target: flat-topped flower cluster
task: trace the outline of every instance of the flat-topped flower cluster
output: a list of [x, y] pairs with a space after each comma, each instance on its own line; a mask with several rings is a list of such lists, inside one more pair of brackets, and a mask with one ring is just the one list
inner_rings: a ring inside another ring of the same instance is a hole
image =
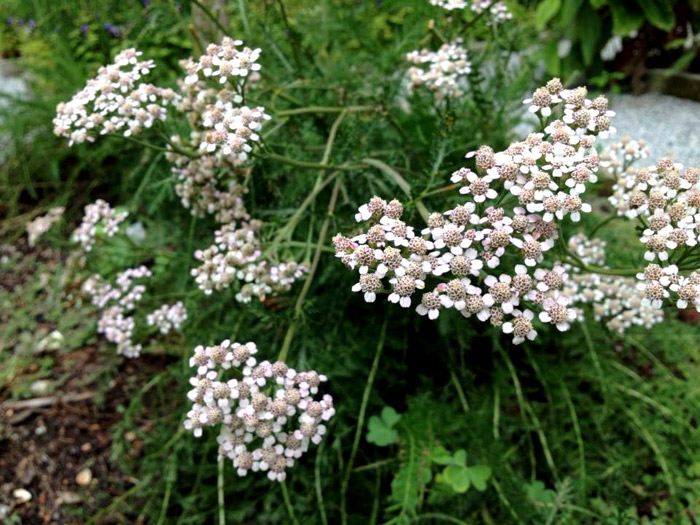
[[104, 281], [101, 276], [96, 274], [87, 279], [83, 284], [82, 291], [91, 298], [92, 303], [101, 310], [97, 331], [105, 336], [108, 341], [117, 345], [117, 353], [126, 357], [132, 358], [139, 357], [143, 345], [134, 343], [133, 336], [135, 321], [131, 314], [142, 297], [146, 289], [143, 284], [136, 284], [134, 280], [140, 280], [152, 276], [151, 272], [144, 265], [136, 268], [128, 269], [117, 275], [114, 285]]
[[488, 9], [489, 15], [488, 23], [501, 23], [512, 19], [513, 15], [508, 9], [504, 1], [498, 0], [430, 0], [430, 4], [444, 9], [448, 11], [463, 10], [468, 9], [479, 15]]
[[54, 223], [58, 222], [63, 215], [65, 208], [63, 207], [55, 207], [48, 210], [46, 214], [38, 217], [26, 224], [26, 231], [28, 238], [28, 244], [30, 247], [34, 247], [38, 239], [50, 230]]
[[[585, 88], [564, 90], [559, 79], [553, 79], [526, 101], [532, 112], [541, 114], [544, 132], [530, 134], [525, 141], [512, 143], [505, 151], [495, 152], [487, 145], [467, 154], [467, 158], [474, 159], [475, 170], [465, 166], [453, 173], [450, 179], [469, 200], [453, 209], [429, 215], [426, 227], [418, 230], [402, 221], [403, 207], [397, 200], [388, 202], [376, 196], [360, 208], [355, 218], [360, 222], [370, 221], [370, 227], [361, 234], [348, 237], [339, 235], [334, 238], [336, 254], [346, 266], [359, 272], [360, 278], [353, 290], [362, 293], [366, 301], [373, 302], [379, 293], [387, 292], [389, 301], [408, 307], [417, 302], [416, 311], [435, 320], [443, 309], [454, 308], [467, 317], [473, 316], [501, 327], [505, 333], [512, 333], [515, 344], [536, 337], [535, 311], [540, 322], [565, 331], [576, 316], [570, 298], [561, 292], [569, 274], [563, 265], [545, 264], [545, 256], [559, 238], [559, 223], [567, 217], [576, 222], [592, 208], [580, 198], [589, 184], [596, 182], [600, 160], [593, 147], [597, 135], [606, 134], [611, 130], [609, 110], [604, 96], [589, 100]], [[559, 118], [550, 118], [557, 111]], [[429, 280], [437, 283], [428, 287]]]
[[181, 300], [171, 305], [165, 304], [160, 307], [147, 316], [147, 324], [150, 326], [156, 326], [163, 335], [167, 334], [174, 330], [179, 330], [184, 322], [187, 320], [187, 311]]
[[649, 263], [644, 271], [638, 274], [639, 286], [645, 295], [645, 303], [660, 309], [666, 299], [673, 297], [672, 302], [679, 308], [693, 307], [700, 311], [700, 252], [697, 245], [700, 240], [700, 171], [696, 168], [686, 168], [668, 158], [662, 158], [654, 166], [644, 167], [623, 166], [613, 171], [616, 181], [610, 201], [620, 216], [638, 220], [642, 226], [640, 241], [645, 246], [644, 259]]
[[195, 252], [195, 258], [203, 263], [191, 272], [199, 287], [207, 294], [227, 288], [235, 281], [242, 283], [240, 291], [235, 296], [239, 302], [248, 303], [254, 296], [262, 300], [271, 295], [278, 295], [289, 290], [294, 282], [306, 272], [306, 267], [292, 260], [275, 264], [268, 262], [262, 255], [262, 248], [257, 235], [262, 224], [256, 220], [225, 224], [215, 232], [215, 244], [206, 249]]
[[[113, 64], [100, 68], [96, 77], [68, 103], [59, 104], [54, 122], [56, 135], [68, 137], [70, 143], [94, 140], [96, 135], [119, 131], [128, 136], [151, 127], [156, 120], [165, 120], [167, 113], [164, 105], [155, 104], [159, 97], [172, 105], [176, 117], [186, 122], [190, 132], [185, 136], [175, 134], [166, 139], [166, 157], [172, 164], [176, 193], [194, 216], [212, 215], [222, 225], [210, 247], [196, 252], [195, 257], [203, 263], [191, 272], [201, 289], [208, 294], [229, 287], [235, 280], [241, 284], [236, 299], [247, 303], [254, 297], [261, 299], [288, 291], [293, 283], [304, 274], [305, 268], [292, 260], [278, 262], [276, 253], [264, 254], [258, 236], [262, 223], [250, 217], [243, 200], [247, 190], [246, 179], [250, 174], [250, 156], [264, 122], [270, 119], [263, 106], [251, 107], [245, 105], [245, 87], [258, 81], [261, 67], [258, 62], [261, 50], [244, 47], [242, 41], [224, 37], [220, 43], [207, 46], [206, 52], [195, 60], [191, 58], [182, 62], [185, 74], [175, 91], [138, 82], [155, 67], [153, 60], [140, 60], [141, 52], [131, 48], [118, 54]], [[128, 213], [115, 211], [103, 200], [87, 206], [83, 224], [76, 230], [75, 237], [88, 252], [92, 247], [97, 233], [103, 228], [111, 237]]]
[[[104, 335], [106, 340], [117, 345], [117, 354], [130, 358], [139, 358], [143, 345], [134, 341], [134, 333], [136, 326], [135, 311], [146, 290], [146, 286], [142, 282], [152, 276], [152, 273], [145, 265], [125, 270], [117, 275], [113, 284], [107, 281], [98, 274], [94, 274], [83, 282], [82, 291], [101, 312], [96, 332]], [[166, 334], [173, 330], [179, 330], [187, 318], [187, 312], [182, 302], [171, 305], [163, 305], [147, 317], [147, 324], [158, 328], [161, 334]]]
[[[332, 396], [325, 394], [318, 402], [315, 398], [321, 383], [327, 381], [326, 377], [314, 371], [298, 372], [283, 362], [259, 361], [254, 357], [258, 350], [255, 343], [240, 344], [226, 340], [216, 346], [197, 346], [189, 363], [197, 372], [190, 380], [193, 389], [187, 395], [193, 404], [184, 424], [196, 437], [200, 437], [207, 426], [219, 427], [219, 457], [230, 457], [239, 476], [245, 476], [249, 472], [267, 472], [267, 477], [274, 481], [283, 481], [289, 468], [314, 444], [320, 443], [326, 431], [325, 423], [335, 415]], [[235, 372], [237, 377], [227, 380], [222, 377], [226, 371]]]
[[82, 222], [73, 233], [73, 239], [81, 245], [83, 249], [87, 252], [91, 251], [96, 241], [98, 234], [103, 233], [108, 237], [113, 237], [119, 230], [119, 226], [129, 215], [128, 211], [124, 210], [117, 210], [111, 207], [111, 205], [102, 199], [98, 199], [93, 203], [89, 204], [85, 207]]
[[406, 72], [406, 82], [409, 93], [413, 92], [417, 89], [423, 87], [431, 91], [436, 99], [456, 98], [462, 96], [467, 85], [467, 76], [471, 71], [471, 66], [466, 49], [462, 46], [463, 40], [459, 38], [452, 42], [444, 44], [436, 51], [425, 49], [417, 50], [406, 54], [405, 59], [412, 65]]
[[[633, 326], [642, 326], [648, 329], [664, 320], [664, 311], [653, 307], [645, 297], [645, 293], [639, 288], [637, 280], [633, 277], [588, 273], [575, 266], [565, 264], [564, 266], [571, 276], [564, 285], [563, 293], [571, 300], [572, 307], [577, 308], [578, 319], [583, 320], [585, 316], [584, 305], [589, 305], [595, 321], [604, 321], [610, 330], [619, 333], [623, 333]], [[598, 268], [607, 268], [605, 251], [606, 243], [600, 239], [590, 239], [583, 234], [577, 234], [568, 240], [569, 251], [585, 264]]]
[[173, 90], [138, 82], [156, 66], [152, 60], [140, 60], [141, 52], [131, 48], [118, 53], [112, 64], [100, 68], [96, 77], [88, 81], [85, 87], [70, 100], [57, 106], [57, 114], [53, 121], [55, 134], [69, 139], [69, 144], [95, 141], [95, 136], [111, 133], [121, 133], [125, 136], [138, 135], [146, 128], [152, 127], [155, 122], [165, 120], [167, 115], [165, 106], [177, 101], [178, 96]]

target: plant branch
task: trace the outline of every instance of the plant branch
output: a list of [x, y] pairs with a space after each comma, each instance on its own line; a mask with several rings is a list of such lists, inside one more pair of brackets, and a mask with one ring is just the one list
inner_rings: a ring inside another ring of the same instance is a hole
[[331, 218], [334, 212], [340, 187], [340, 179], [337, 179], [333, 188], [326, 217], [322, 225], [312, 263], [300, 294], [295, 305], [294, 316], [286, 334], [283, 344], [277, 359], [279, 361], [284, 361], [288, 353], [297, 325], [301, 316], [303, 305], [310, 288], [319, 263], [325, 241]]

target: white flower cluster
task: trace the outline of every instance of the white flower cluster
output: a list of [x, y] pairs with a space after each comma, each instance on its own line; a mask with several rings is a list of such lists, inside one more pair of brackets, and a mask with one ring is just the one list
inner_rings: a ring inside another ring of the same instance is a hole
[[444, 9], [449, 11], [458, 10], [463, 10], [469, 7], [472, 11], [478, 15], [488, 9], [490, 12], [490, 22], [497, 23], [504, 22], [513, 18], [512, 13], [507, 8], [505, 2], [498, 0], [471, 0], [471, 2], [464, 0], [430, 0], [430, 4]]
[[95, 134], [115, 133], [123, 129], [123, 136], [137, 135], [145, 128], [151, 128], [156, 121], [165, 121], [167, 113], [164, 106], [177, 100], [177, 95], [173, 90], [160, 88], [150, 84], [137, 83], [155, 67], [152, 60], [143, 61], [138, 58], [142, 53], [134, 49], [126, 49], [118, 54], [112, 64], [100, 68], [96, 77], [88, 81], [85, 87], [68, 102], [58, 103], [56, 116], [53, 121], [55, 134], [69, 139], [69, 145], [95, 140]]
[[[562, 289], [569, 274], [562, 265], [543, 266], [545, 253], [552, 248], [559, 235], [558, 222], [567, 217], [578, 222], [581, 213], [592, 210], [580, 197], [589, 183], [595, 182], [599, 159], [593, 146], [597, 134], [611, 129], [605, 97], [588, 100], [585, 89], [563, 90], [559, 79], [553, 79], [530, 100], [543, 114], [544, 133], [531, 133], [525, 142], [515, 142], [504, 151], [496, 153], [486, 145], [466, 155], [475, 160], [476, 172], [464, 167], [452, 174], [451, 181], [460, 185], [460, 194], [471, 196], [469, 201], [445, 212], [430, 214], [426, 228], [418, 231], [402, 221], [403, 207], [398, 201], [387, 202], [376, 196], [360, 208], [355, 219], [373, 223], [367, 231], [350, 238], [339, 235], [334, 238], [336, 255], [349, 267], [360, 272], [360, 280], [352, 290], [362, 293], [368, 302], [374, 301], [378, 293], [388, 291], [388, 300], [409, 308], [416, 291], [425, 289], [429, 276], [440, 282], [430, 290], [422, 293], [417, 312], [435, 319], [442, 308], [455, 308], [466, 317], [474, 315], [512, 333], [516, 344], [536, 336], [533, 311], [537, 311], [540, 322], [566, 330], [576, 315]], [[485, 273], [500, 266], [505, 259], [511, 269], [497, 275]], [[547, 120], [557, 105], [562, 118]]]
[[147, 316], [147, 324], [150, 326], [156, 326], [162, 334], [167, 334], [173, 330], [179, 330], [181, 326], [187, 319], [187, 311], [182, 301], [176, 303], [171, 305], [165, 304]]
[[413, 65], [406, 71], [406, 80], [409, 93], [420, 87], [424, 87], [430, 90], [437, 99], [456, 98], [463, 94], [466, 83], [466, 76], [471, 72], [471, 65], [468, 59], [466, 50], [462, 45], [462, 40], [458, 38], [451, 43], [442, 45], [436, 52], [428, 49], [417, 50], [406, 54], [406, 60]]
[[128, 217], [128, 211], [118, 211], [114, 209], [104, 200], [98, 199], [93, 203], [86, 206], [84, 210], [84, 215], [81, 223], [72, 235], [75, 241], [80, 243], [85, 251], [90, 251], [94, 245], [97, 234], [101, 232], [112, 238], [119, 230], [119, 225]]
[[[608, 328], [618, 333], [623, 333], [632, 326], [642, 326], [648, 328], [663, 321], [664, 315], [660, 309], [654, 308], [646, 298], [644, 291], [640, 290], [636, 278], [583, 272], [579, 268], [569, 265], [563, 265], [571, 275], [564, 286], [563, 294], [570, 298], [573, 307], [581, 308], [578, 312], [578, 319], [583, 320], [584, 316], [583, 305], [590, 305], [595, 321], [605, 321]], [[606, 269], [605, 242], [599, 239], [589, 239], [583, 234], [579, 234], [569, 239], [569, 250], [585, 264]]]
[[128, 314], [133, 313], [136, 303], [140, 301], [146, 289], [143, 284], [135, 284], [133, 280], [146, 278], [152, 275], [149, 269], [141, 265], [140, 267], [126, 270], [117, 275], [114, 286], [106, 282], [98, 275], [93, 275], [83, 283], [83, 292], [91, 298], [92, 303], [102, 311], [97, 328], [98, 333], [104, 334], [108, 341], [116, 344], [118, 354], [131, 358], [139, 357], [142, 348], [141, 344], [135, 344], [132, 339], [135, 326], [134, 316]]
[[28, 236], [28, 243], [30, 247], [34, 247], [38, 239], [50, 230], [51, 226], [61, 218], [64, 212], [64, 207], [54, 207], [49, 210], [47, 214], [36, 218], [26, 224], [26, 232]]
[[636, 160], [647, 158], [650, 153], [649, 148], [644, 140], [633, 140], [630, 136], [625, 135], [617, 142], [607, 145], [605, 150], [600, 154], [600, 165], [607, 174], [615, 180], [622, 174], [626, 172]]
[[[435, 320], [443, 308], [454, 308], [467, 317], [473, 316], [501, 327], [505, 333], [513, 333], [515, 345], [536, 336], [533, 311], [525, 306], [540, 310], [539, 319], [566, 331], [575, 315], [560, 291], [568, 276], [561, 265], [550, 269], [539, 268], [531, 273], [527, 265], [517, 264], [512, 273], [503, 273], [497, 276], [485, 274], [484, 267], [495, 268], [509, 246], [521, 246], [521, 258], [532, 265], [541, 260], [543, 252], [551, 246], [551, 241], [556, 232], [540, 219], [520, 213], [512, 218], [505, 216], [503, 208], [488, 208], [483, 219], [475, 214], [473, 202], [458, 206], [444, 214], [434, 213], [429, 217], [428, 227], [418, 233], [401, 221], [403, 206], [396, 200], [387, 203], [376, 196], [358, 212], [358, 219], [376, 222], [367, 232], [349, 239], [339, 234], [334, 239], [336, 254], [349, 268], [359, 270], [360, 279], [352, 291], [362, 292], [366, 302], [374, 302], [378, 293], [389, 291], [388, 300], [404, 307], [411, 307], [413, 294], [426, 288], [426, 279], [432, 276], [441, 281], [431, 291], [423, 292], [416, 311]], [[542, 234], [551, 236], [541, 243], [532, 234], [543, 225]], [[385, 289], [385, 278], [389, 284], [389, 290]]]
[[661, 308], [664, 301], [673, 295], [676, 308], [694, 307], [700, 311], [700, 278], [697, 247], [700, 240], [700, 170], [691, 167], [684, 169], [682, 165], [674, 162], [669, 158], [663, 158], [654, 166], [637, 168], [629, 165], [636, 158], [631, 155], [629, 162], [609, 171], [617, 178], [609, 201], [617, 210], [618, 215], [639, 220], [643, 228], [640, 240], [645, 246], [644, 259], [650, 263], [643, 272], [638, 273], [639, 288], [645, 295], [645, 303], [655, 308]]
[[[201, 289], [206, 293], [227, 288], [236, 280], [243, 285], [235, 298], [241, 302], [249, 302], [254, 296], [263, 301], [267, 295], [286, 292], [305, 270], [293, 261], [274, 264], [264, 258], [258, 237], [261, 223], [249, 217], [243, 199], [246, 189], [242, 181], [246, 171], [240, 167], [247, 160], [253, 144], [260, 139], [258, 133], [264, 121], [270, 118], [262, 107], [252, 108], [242, 105], [245, 84], [258, 79], [260, 49], [240, 48], [243, 42], [224, 37], [220, 45], [209, 45], [206, 53], [196, 61], [190, 60], [183, 64], [188, 77], [179, 85], [183, 95], [177, 107], [178, 111], [186, 114], [191, 127], [189, 142], [200, 153], [189, 157], [174, 150], [168, 152], [168, 158], [174, 165], [172, 170], [177, 177], [176, 191], [184, 205], [196, 216], [211, 214], [223, 225], [215, 234], [215, 244], [204, 250], [198, 250], [194, 256], [203, 263], [191, 272]], [[177, 136], [172, 139], [173, 145], [189, 147], [182, 138]], [[218, 79], [217, 86], [213, 89], [208, 82], [212, 79]]]
[[293, 283], [305, 273], [306, 268], [293, 261], [283, 262], [275, 265], [270, 263], [262, 257], [262, 249], [257, 235], [261, 226], [260, 221], [253, 220], [246, 222], [225, 224], [215, 232], [215, 244], [206, 249], [195, 252], [195, 258], [202, 261], [202, 265], [190, 271], [200, 288], [207, 294], [227, 288], [235, 281], [242, 282], [242, 288], [236, 295], [238, 302], [248, 303], [254, 296], [262, 301], [269, 295], [276, 295], [288, 291]]
[[[327, 378], [314, 371], [298, 372], [279, 361], [272, 363], [265, 361], [258, 363], [254, 356], [258, 350], [254, 343], [238, 344], [226, 340], [216, 346], [197, 346], [189, 364], [196, 369], [196, 375], [189, 380], [193, 387], [187, 396], [193, 403], [184, 424], [196, 437], [200, 437], [204, 426], [220, 426], [219, 442], [219, 456], [231, 458], [239, 476], [245, 476], [249, 471], [266, 473], [271, 481], [284, 481], [288, 469], [309, 449], [311, 443], [319, 445], [326, 430], [324, 423], [335, 415], [332, 396], [325, 394], [319, 402], [314, 399], [319, 387]], [[224, 380], [221, 376], [225, 370], [232, 369], [240, 374], [237, 379]]]
[[[210, 154], [219, 151], [236, 162], [245, 162], [252, 149], [250, 143], [260, 140], [258, 134], [263, 122], [271, 118], [262, 106], [253, 108], [244, 105], [243, 89], [249, 78], [258, 74], [261, 67], [257, 62], [261, 49], [239, 48], [244, 42], [224, 37], [220, 45], [210, 44], [205, 53], [197, 61], [189, 60], [183, 65], [187, 75], [181, 87], [184, 98], [178, 109], [188, 113], [192, 127], [198, 130], [199, 152]], [[217, 79], [220, 86], [216, 89], [209, 88], [208, 79]]]
[[[235, 178], [239, 170], [227, 157], [218, 154], [201, 156], [196, 158], [192, 158], [172, 152], [167, 152], [167, 158], [174, 164], [172, 171], [177, 178], [175, 188], [176, 194], [180, 197], [182, 205], [190, 210], [192, 214], [198, 217], [202, 217], [206, 214], [212, 214], [218, 222], [225, 224], [235, 221], [249, 218], [242, 198], [246, 191], [244, 185]], [[222, 172], [235, 175], [226, 182], [220, 181]], [[179, 144], [181, 138], [173, 136], [173, 143]]]

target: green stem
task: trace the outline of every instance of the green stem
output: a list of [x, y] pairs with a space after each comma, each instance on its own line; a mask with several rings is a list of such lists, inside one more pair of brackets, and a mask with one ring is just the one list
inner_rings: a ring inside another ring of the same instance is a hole
[[129, 137], [124, 136], [119, 134], [112, 133], [108, 133], [104, 136], [110, 137], [117, 138], [140, 145], [141, 146], [149, 148], [158, 151], [166, 152], [169, 151], [166, 147], [159, 146], [149, 142], [143, 141]]
[[344, 112], [351, 113], [355, 112], [372, 111], [376, 110], [376, 106], [362, 105], [357, 106], [349, 106], [345, 107], [339, 106], [312, 106], [283, 110], [275, 112], [275, 117], [280, 117], [304, 114], [333, 113], [340, 113]]
[[292, 506], [288, 491], [286, 484], [286, 481], [282, 481], [280, 484], [283, 495], [283, 497], [287, 511], [291, 520], [294, 525], [300, 525], [295, 515], [293, 506]]
[[207, 7], [199, 0], [189, 0], [194, 4], [212, 21], [221, 32], [224, 36], [228, 35], [228, 29], [225, 28], [218, 19], [211, 11], [208, 7]]
[[225, 457], [221, 456], [218, 461], [217, 489], [218, 495], [218, 505], [219, 525], [226, 525], [225, 511], [224, 488], [224, 463]]
[[588, 236], [591, 240], [594, 236], [602, 227], [615, 220], [623, 218], [617, 215], [613, 215], [609, 217], [598, 223], [591, 231]]
[[460, 184], [449, 184], [451, 185], [444, 186], [431, 191], [426, 192], [421, 195], [421, 197], [427, 197], [441, 193], [447, 192], [450, 191], [457, 189], [462, 185]]
[[634, 276], [644, 270], [636, 269], [616, 269], [597, 266], [592, 266], [573, 260], [567, 260], [566, 262], [586, 272], [604, 275], [623, 276]]
[[287, 355], [298, 323], [301, 317], [303, 305], [306, 297], [308, 293], [319, 263], [331, 218], [334, 212], [338, 197], [340, 180], [338, 179], [334, 185], [326, 217], [322, 225], [312, 263], [300, 294], [297, 300], [294, 311], [294, 316], [286, 334], [283, 344], [277, 359], [279, 361], [284, 361]]
[[456, 374], [453, 369], [450, 369], [451, 380], [457, 392], [465, 414], [469, 412], [469, 406], [465, 395], [461, 385], [460, 386], [459, 380]]
[[246, 35], [246, 38], [250, 39], [250, 29], [246, 12], [245, 5], [245, 0], [238, 0], [238, 6], [242, 24]]
[[[284, 163], [293, 166], [306, 169], [328, 169], [330, 166], [323, 164], [297, 160], [273, 153], [265, 153], [260, 155], [255, 155], [261, 158]], [[342, 164], [337, 166], [333, 166], [334, 169], [344, 171], [356, 171], [366, 167], [362, 164]]]
[[319, 445], [315, 460], [314, 474], [315, 482], [315, 488], [322, 525], [328, 525], [328, 523], [322, 490], [320, 465], [323, 449], [326, 442], [324, 439]]
[[352, 473], [352, 469], [359, 447], [363, 430], [367, 407], [374, 381], [378, 368], [384, 345], [389, 317], [387, 313], [381, 330], [374, 358], [364, 390], [358, 417], [358, 422], [348, 462], [346, 466], [341, 486], [341, 519], [342, 525], [347, 525], [347, 503], [346, 499], [349, 482]]
[[301, 217], [305, 211], [314, 201], [319, 193], [332, 181], [340, 175], [337, 171], [332, 173], [317, 186], [312, 191], [297, 209], [287, 222], [284, 227], [280, 229], [278, 233], [265, 251], [264, 255], [271, 253], [287, 236], [293, 232]]
[[328, 165], [330, 157], [337, 134], [340, 126], [345, 117], [348, 113], [348, 109], [344, 109], [338, 116], [334, 122], [330, 130], [326, 145], [323, 156], [321, 162], [322, 165]]
[[468, 22], [464, 24], [461, 29], [460, 33], [464, 33], [466, 31], [474, 25], [484, 16], [489, 12], [492, 6], [496, 0], [493, 1], [483, 8], [483, 9], [478, 15]]

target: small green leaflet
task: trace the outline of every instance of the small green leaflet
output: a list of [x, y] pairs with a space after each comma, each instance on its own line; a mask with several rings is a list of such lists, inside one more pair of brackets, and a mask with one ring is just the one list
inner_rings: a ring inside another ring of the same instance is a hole
[[487, 486], [487, 482], [491, 476], [492, 472], [490, 467], [486, 465], [481, 465], [467, 466], [467, 453], [460, 448], [452, 457], [445, 448], [440, 446], [432, 450], [431, 457], [436, 464], [447, 465], [445, 469], [441, 473], [436, 476], [436, 481], [444, 483], [450, 486], [455, 493], [466, 493], [472, 485], [477, 491], [484, 491]]
[[385, 407], [379, 416], [371, 416], [368, 423], [368, 431], [366, 437], [367, 441], [378, 446], [387, 446], [396, 442], [398, 438], [398, 433], [394, 428], [401, 418], [401, 415], [396, 412], [392, 407]]

